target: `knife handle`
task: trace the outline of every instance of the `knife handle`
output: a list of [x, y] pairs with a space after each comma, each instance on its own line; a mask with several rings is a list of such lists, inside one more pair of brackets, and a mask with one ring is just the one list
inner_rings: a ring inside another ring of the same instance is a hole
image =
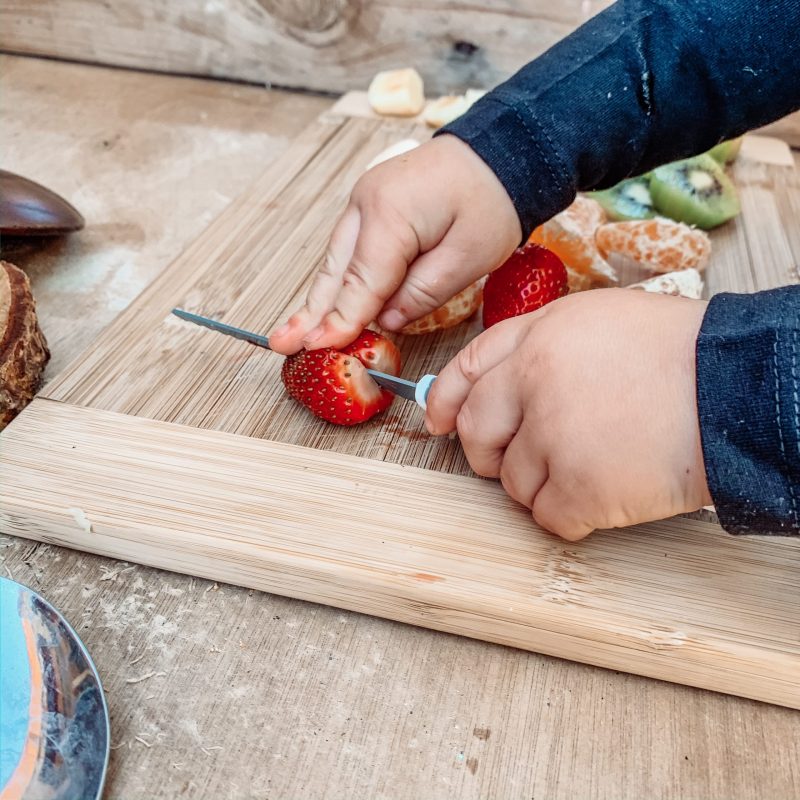
[[420, 407], [425, 411], [427, 407], [427, 398], [432, 385], [437, 376], [429, 374], [420, 378], [417, 383], [415, 391], [415, 400]]

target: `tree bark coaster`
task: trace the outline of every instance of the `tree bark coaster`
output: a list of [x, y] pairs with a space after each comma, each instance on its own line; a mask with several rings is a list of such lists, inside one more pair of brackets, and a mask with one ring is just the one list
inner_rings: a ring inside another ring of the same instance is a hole
[[4, 428], [30, 401], [40, 387], [44, 370], [50, 356], [46, 340], [39, 326], [29, 280], [24, 272], [9, 262], [0, 261], [0, 429]]

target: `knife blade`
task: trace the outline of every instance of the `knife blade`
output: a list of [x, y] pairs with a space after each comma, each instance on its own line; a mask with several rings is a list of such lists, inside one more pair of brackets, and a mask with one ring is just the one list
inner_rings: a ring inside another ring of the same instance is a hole
[[[368, 368], [367, 371], [380, 386], [407, 400], [417, 403], [421, 408], [426, 409], [428, 393], [436, 377], [435, 375], [425, 375], [416, 382], [405, 379]], [[249, 343], [265, 349], [271, 350], [268, 337], [261, 335], [174, 307], [172, 314], [184, 320]]]

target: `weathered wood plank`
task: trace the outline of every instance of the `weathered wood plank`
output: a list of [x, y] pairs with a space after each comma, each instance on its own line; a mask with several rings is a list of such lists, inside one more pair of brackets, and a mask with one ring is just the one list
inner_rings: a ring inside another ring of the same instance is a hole
[[7, 0], [0, 8], [0, 46], [10, 51], [169, 72], [241, 79], [258, 83], [338, 92], [365, 87], [376, 71], [413, 64], [422, 73], [430, 94], [494, 85], [576, 28], [589, 16], [609, 4], [609, 0], [564, 0], [555, 4], [539, 0], [437, 0], [425, 3], [409, 0], [382, 2], [353, 0], [284, 2], [280, 0], [189, 0], [174, 5], [156, 0], [108, 2], [97, 0]]
[[[0, 55], [0, 95], [5, 113], [0, 128], [0, 151], [4, 168], [38, 181], [62, 194], [78, 207], [88, 222], [84, 230], [68, 237], [33, 240], [2, 238], [3, 256], [23, 268], [31, 279], [42, 325], [54, 355], [47, 371], [48, 379], [62, 371], [135, 298], [274, 161], [330, 103], [323, 98], [226, 83], [168, 76], [147, 76], [140, 73]], [[280, 174], [291, 173], [291, 165], [283, 161], [273, 176], [275, 187], [263, 186], [265, 202], [271, 190], [280, 188]]]
[[646, 798], [753, 800], [796, 797], [800, 788], [800, 713], [789, 709], [573, 663], [376, 618], [22, 540], [0, 537], [0, 571], [40, 591], [64, 613], [90, 649], [102, 677], [112, 720], [112, 752], [106, 793], [109, 798], [195, 798], [339, 800], [344, 797], [384, 800], [465, 800], [551, 798], [555, 800], [640, 800]]

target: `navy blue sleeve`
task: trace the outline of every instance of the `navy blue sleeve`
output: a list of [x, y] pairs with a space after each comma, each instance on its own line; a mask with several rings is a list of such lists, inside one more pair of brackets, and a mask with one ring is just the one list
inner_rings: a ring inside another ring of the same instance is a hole
[[708, 485], [722, 525], [731, 533], [800, 535], [800, 285], [749, 295], [719, 294], [710, 301], [697, 342], [697, 399], [704, 458]]
[[[525, 239], [531, 230], [569, 205], [579, 190], [602, 188], [661, 164], [705, 151], [713, 145], [778, 118], [800, 107], [800, 0], [620, 0], [479, 101], [469, 112], [438, 132], [460, 137], [490, 166], [506, 188], [516, 208]], [[710, 302], [697, 343], [697, 399], [706, 475], [721, 523], [732, 533], [799, 534], [800, 524], [800, 286], [747, 296], [719, 295]]]
[[800, 106], [800, 0], [619, 0], [480, 100], [470, 111], [438, 132], [453, 134], [467, 143], [490, 166], [508, 191], [521, 221], [524, 236], [572, 202], [578, 190], [609, 187], [625, 177], [642, 173], [657, 165], [705, 151], [717, 143], [779, 118]]

